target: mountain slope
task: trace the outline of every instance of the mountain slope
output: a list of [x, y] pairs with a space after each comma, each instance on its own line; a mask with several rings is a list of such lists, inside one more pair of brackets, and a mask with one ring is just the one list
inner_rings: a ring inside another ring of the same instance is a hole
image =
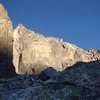
[[12, 44], [13, 36], [13, 30], [12, 23], [9, 17], [8, 16], [7, 12], [4, 8], [4, 6], [0, 4], [0, 77], [7, 77], [12, 76], [15, 72], [14, 71], [14, 67], [12, 63], [13, 55], [12, 51], [13, 53], [13, 42]]
[[51, 67], [52, 67], [58, 71], [62, 71], [63, 70], [67, 67], [72, 65], [80, 61], [87, 62], [95, 60], [99, 60], [100, 58], [99, 56], [98, 59], [95, 57], [94, 57], [93, 53], [89, 51], [89, 52], [82, 49], [74, 45], [67, 42], [63, 42], [63, 40], [62, 39], [54, 38], [47, 37], [47, 38], [42, 35], [35, 32], [31, 31], [27, 29], [22, 25], [20, 25], [22, 24], [18, 25], [16, 29], [14, 30], [13, 35], [14, 42], [13, 43], [13, 62], [16, 69], [16, 72], [20, 74], [25, 73], [31, 73], [38, 74], [46, 68]]

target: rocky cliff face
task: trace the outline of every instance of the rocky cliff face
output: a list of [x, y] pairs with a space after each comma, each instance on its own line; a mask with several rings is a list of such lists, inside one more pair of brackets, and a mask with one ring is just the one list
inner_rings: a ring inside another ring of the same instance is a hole
[[[65, 42], [63, 42], [63, 40], [56, 38], [49, 38], [27, 29], [22, 25], [20, 24], [13, 32], [12, 24], [8, 16], [6, 11], [2, 5], [0, 3], [0, 100], [53, 100], [100, 100], [100, 50], [90, 49], [92, 50], [87, 51], [83, 50], [80, 48], [72, 44]], [[15, 75], [14, 70], [14, 66], [18, 74], [14, 77], [6, 79], [4, 78], [6, 77]], [[12, 62], [12, 55], [13, 57], [13, 65]], [[29, 75], [31, 74], [29, 73], [35, 73], [33, 74]], [[33, 75], [35, 74], [40, 74], [38, 75]], [[25, 75], [20, 75], [20, 74], [24, 74]]]
[[7, 12], [4, 8], [3, 5], [0, 4], [0, 77], [5, 76], [10, 76], [8, 75], [13, 72], [11, 71], [15, 68], [11, 66], [13, 66], [12, 62], [13, 52], [12, 54], [13, 48], [12, 42], [13, 36], [13, 32], [12, 23], [9, 18]]
[[94, 57], [94, 56], [93, 52], [89, 52], [85, 51], [78, 47], [72, 44], [65, 42], [63, 42], [63, 40], [56, 38], [51, 38], [47, 37], [47, 38], [42, 35], [39, 34], [35, 32], [31, 31], [27, 29], [22, 25], [20, 25], [14, 30], [13, 35], [14, 42], [13, 45], [13, 62], [16, 69], [16, 72], [20, 74], [23, 73], [31, 73], [38, 74], [43, 70], [46, 68], [51, 66], [52, 67], [58, 71], [62, 71], [63, 70], [67, 67], [72, 65], [80, 61], [87, 62], [95, 60], [100, 59], [100, 57]]
[[2, 52], [9, 55], [10, 56], [12, 56], [12, 46], [13, 34], [13, 30], [12, 23], [9, 18], [7, 12], [1, 4], [0, 5], [0, 52]]
[[[17, 26], [17, 27], [13, 32], [12, 23], [9, 18], [7, 12], [1, 4], [0, 6], [0, 61], [1, 66], [12, 66], [12, 56], [13, 58], [13, 63], [15, 67], [16, 73], [20, 74], [31, 73], [38, 74], [45, 69], [49, 67], [52, 67], [58, 71], [61, 71], [70, 66], [74, 64], [79, 61], [86, 62], [97, 60], [100, 60], [100, 51], [93, 50], [87, 51], [83, 50], [80, 48], [74, 45], [67, 42], [65, 42], [61, 39], [55, 38], [45, 37], [42, 35], [27, 29], [22, 25], [21, 24]], [[0, 68], [4, 68], [6, 67], [2, 67]], [[13, 39], [13, 43], [12, 41]], [[10, 65], [9, 63], [10, 61]], [[6, 64], [8, 65], [5, 65]]]

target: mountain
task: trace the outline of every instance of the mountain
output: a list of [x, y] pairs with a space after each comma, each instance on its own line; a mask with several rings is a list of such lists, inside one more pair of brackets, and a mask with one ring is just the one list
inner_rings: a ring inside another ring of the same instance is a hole
[[13, 53], [13, 41], [12, 43], [13, 37], [13, 30], [12, 23], [9, 17], [8, 16], [7, 12], [4, 8], [4, 6], [0, 4], [0, 77], [4, 76], [8, 76], [6, 77], [11, 76], [12, 76], [14, 72], [14, 67], [12, 63], [13, 55], [12, 51]]
[[100, 100], [100, 50], [91, 49], [87, 51], [84, 50], [70, 43], [66, 42], [65, 42], [61, 39], [56, 38], [52, 37], [45, 37], [42, 35], [38, 33], [25, 28], [22, 24], [19, 24], [14, 30], [12, 24], [12, 23], [9, 17], [8, 16], [7, 12], [2, 4], [0, 4], [0, 100]]
[[98, 60], [100, 60], [100, 51], [91, 49], [93, 50], [86, 51], [74, 45], [67, 42], [65, 42], [61, 39], [50, 37], [45, 37], [42, 35], [27, 29], [21, 24], [20, 25], [19, 24], [15, 30], [14, 28], [13, 37], [14, 40], [13, 45], [13, 62], [16, 69], [16, 72], [20, 74], [28, 73], [31, 74], [31, 73], [38, 74], [45, 69], [49, 67], [52, 67], [58, 71], [61, 71], [65, 69], [65, 68], [70, 66], [80, 61], [84, 62], [88, 62]]
[[[2, 63], [0, 63], [1, 65], [2, 72], [8, 73], [7, 68], [11, 71], [12, 72], [14, 71], [10, 70], [12, 69], [16, 71], [17, 74], [23, 74], [28, 73], [26, 74], [31, 74], [33, 73], [37, 75], [38, 74], [45, 69], [49, 67], [53, 67], [55, 70], [60, 71], [64, 70], [65, 68], [70, 66], [76, 63], [81, 61], [84, 62], [88, 62], [98, 60], [100, 60], [100, 51], [91, 49], [93, 50], [86, 51], [70, 43], [66, 42], [65, 42], [61, 39], [56, 38], [52, 37], [45, 37], [42, 35], [38, 33], [25, 28], [22, 24], [20, 24], [13, 30], [12, 22], [8, 16], [7, 12], [4, 8], [2, 4], [0, 4], [0, 58]], [[10, 69], [9, 68], [11, 67], [9, 66], [14, 66]], [[6, 69], [6, 71], [2, 71], [4, 70], [4, 68]], [[12, 61], [13, 59], [13, 63], [12, 65]], [[3, 67], [6, 66], [8, 66], [7, 67]], [[6, 64], [8, 65], [3, 65]]]

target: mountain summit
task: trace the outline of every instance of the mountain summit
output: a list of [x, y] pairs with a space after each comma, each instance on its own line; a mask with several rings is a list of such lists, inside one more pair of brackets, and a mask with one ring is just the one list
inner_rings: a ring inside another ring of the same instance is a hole
[[67, 42], [65, 42], [61, 39], [55, 38], [45, 37], [42, 35], [35, 32], [31, 31], [27, 29], [22, 25], [20, 25], [14, 30], [13, 35], [14, 42], [13, 45], [13, 62], [15, 66], [16, 72], [20, 74], [29, 73], [39, 74], [40, 72], [49, 67], [52, 67], [58, 71], [61, 71], [65, 69], [65, 68], [70, 66], [80, 61], [84, 62], [88, 62], [100, 59], [100, 57], [94, 57], [93, 52], [91, 52], [91, 49], [89, 52], [82, 49], [74, 45]]

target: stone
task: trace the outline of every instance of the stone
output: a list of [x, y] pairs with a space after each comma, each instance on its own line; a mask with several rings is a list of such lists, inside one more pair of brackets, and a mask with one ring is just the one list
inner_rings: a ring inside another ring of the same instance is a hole
[[[27, 29], [21, 24], [13, 31], [12, 24], [8, 16], [7, 12], [1, 4], [0, 5], [0, 100], [68, 100], [99, 100], [100, 98], [100, 50], [91, 49], [88, 51], [86, 51], [74, 45], [57, 38], [45, 37], [42, 35]], [[15, 77], [5, 78], [6, 77], [15, 75], [13, 74], [14, 70], [13, 64], [15, 65], [16, 73], [19, 73]], [[12, 65], [12, 57], [13, 57], [13, 63]], [[12, 48], [13, 50], [13, 55], [12, 54]], [[13, 38], [12, 36], [13, 33]]]
[[100, 60], [100, 50], [92, 49], [88, 50], [88, 52], [92, 54], [92, 59], [95, 60]]
[[3, 5], [0, 4], [0, 52], [2, 52], [6, 54], [7, 54], [7, 55], [12, 57], [12, 48], [13, 50], [12, 45], [13, 35], [13, 31], [12, 22], [11, 22], [9, 17], [8, 16], [7, 12], [4, 8]]
[[77, 84], [78, 86], [85, 87], [95, 90], [95, 89], [100, 92], [99, 87], [100, 89], [99, 83], [100, 85], [100, 78], [99, 80], [100, 74], [100, 59], [99, 61], [87, 62], [79, 62], [74, 65], [70, 67], [65, 69], [65, 70], [61, 72], [60, 76], [58, 76], [58, 81], [67, 81]]
[[[48, 79], [48, 82], [44, 81], [41, 81], [37, 76], [31, 75], [19, 75], [15, 77], [7, 79], [0, 79], [0, 100], [67, 100], [65, 99], [72, 100], [99, 100], [100, 98], [100, 61], [95, 61], [93, 62], [87, 62], [89, 63], [83, 62], [79, 62], [76, 64], [67, 68], [63, 71], [58, 74], [56, 74], [56, 77], [55, 82], [51, 77], [50, 82]], [[50, 68], [49, 71], [54, 69]], [[46, 71], [45, 69], [44, 71]]]
[[55, 79], [56, 77], [59, 73], [60, 72], [58, 72], [54, 69], [52, 67], [48, 67], [48, 68], [43, 70], [38, 76], [38, 78], [44, 81], [46, 81], [50, 79]]
[[13, 55], [12, 50], [13, 52], [13, 46], [12, 43], [13, 45], [12, 39], [13, 41], [13, 30], [12, 23], [9, 18], [6, 10], [5, 10], [3, 5], [1, 3], [0, 6], [0, 77], [7, 77], [11, 76], [15, 73], [14, 69], [15, 69], [12, 63]]
[[[0, 43], [0, 66], [8, 66], [6, 65], [13, 66], [14, 63], [14, 66], [10, 69], [14, 69], [15, 66], [15, 68], [17, 74], [26, 74], [24, 73], [31, 74], [39, 74], [50, 66], [52, 66], [55, 70], [60, 71], [64, 70], [65, 68], [70, 66], [80, 61], [84, 62], [88, 62], [98, 60], [100, 60], [100, 51], [98, 50], [92, 50], [86, 51], [70, 43], [66, 42], [65, 42], [61, 39], [50, 37], [45, 37], [42, 35], [38, 33], [27, 29], [21, 24], [18, 25], [16, 29], [13, 30], [12, 23], [9, 17], [8, 16], [7, 12], [4, 8], [3, 5], [0, 4]], [[8, 67], [0, 67], [3, 73], [1, 74], [6, 73], [6, 72]], [[12, 62], [12, 58], [13, 60], [13, 65]]]
[[42, 35], [27, 29], [21, 24], [20, 25], [19, 24], [15, 30], [14, 29], [13, 36], [13, 41], [14, 39], [13, 46], [13, 61], [16, 71], [16, 73], [20, 74], [29, 73], [40, 74], [42, 71], [50, 66], [51, 66], [58, 71], [61, 71], [65, 69], [65, 68], [74, 64], [78, 61], [80, 61], [87, 62], [92, 61], [92, 55], [91, 53], [80, 48], [74, 45], [67, 42], [63, 42], [63, 40], [57, 38], [45, 37]]

